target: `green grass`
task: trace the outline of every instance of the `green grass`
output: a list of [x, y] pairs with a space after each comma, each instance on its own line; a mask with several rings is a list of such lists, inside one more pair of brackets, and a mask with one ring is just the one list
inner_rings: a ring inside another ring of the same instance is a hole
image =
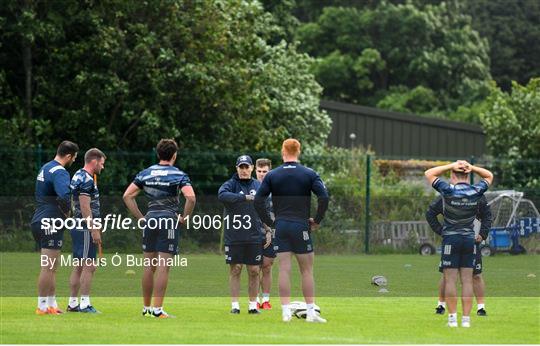
[[[113, 267], [109, 265], [98, 270], [94, 284], [93, 304], [104, 313], [98, 315], [66, 314], [59, 316], [35, 316], [35, 282], [39, 268], [38, 255], [26, 253], [1, 253], [0, 258], [1, 273], [0, 330], [1, 343], [523, 343], [540, 344], [540, 318], [539, 277], [526, 277], [530, 274], [540, 275], [540, 256], [498, 256], [484, 260], [488, 317], [484, 318], [473, 315], [471, 329], [458, 328], [450, 330], [445, 326], [446, 316], [435, 315], [436, 287], [440, 275], [436, 270], [438, 258], [413, 255], [352, 256], [316, 256], [317, 303], [329, 322], [325, 325], [311, 325], [296, 319], [289, 324], [281, 323], [278, 298], [273, 297], [274, 309], [255, 316], [246, 314], [247, 298], [241, 298], [242, 315], [232, 315], [228, 313], [230, 306], [228, 296], [227, 271], [222, 255], [188, 255], [188, 268], [172, 268], [168, 294], [165, 304], [168, 312], [176, 315], [177, 319], [161, 320], [141, 317], [140, 280], [141, 268]], [[58, 299], [63, 308], [67, 302], [69, 268], [61, 267], [58, 274]], [[384, 274], [389, 280], [389, 294], [380, 294], [370, 283], [371, 275]], [[295, 270], [293, 296], [300, 297], [297, 274]], [[136, 275], [125, 275], [127, 269], [135, 270]], [[244, 296], [246, 284], [244, 276], [242, 287]], [[272, 294], [276, 295], [276, 279]]]

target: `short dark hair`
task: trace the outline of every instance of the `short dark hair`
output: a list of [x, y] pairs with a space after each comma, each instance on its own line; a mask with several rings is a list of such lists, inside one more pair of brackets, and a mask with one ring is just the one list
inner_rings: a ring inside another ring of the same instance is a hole
[[91, 148], [93, 149], [89, 149], [85, 154], [84, 159], [85, 163], [88, 163], [95, 159], [99, 160], [102, 158], [107, 158], [105, 154], [100, 150], [96, 148]]
[[260, 158], [256, 160], [256, 167], [263, 167], [268, 166], [271, 170], [272, 165], [271, 160], [266, 158]]
[[173, 155], [178, 152], [178, 146], [175, 140], [173, 139], [161, 139], [157, 145], [156, 148], [157, 155], [160, 160], [168, 161], [172, 159]]
[[462, 172], [460, 171], [455, 171], [454, 169], [453, 173], [455, 174], [456, 178], [461, 179], [459, 180], [464, 180], [469, 178], [469, 173]]
[[57, 149], [57, 150], [56, 154], [61, 157], [64, 157], [71, 154], [71, 155], [75, 155], [79, 150], [79, 148], [77, 144], [73, 142], [66, 140], [62, 142], [61, 142]]

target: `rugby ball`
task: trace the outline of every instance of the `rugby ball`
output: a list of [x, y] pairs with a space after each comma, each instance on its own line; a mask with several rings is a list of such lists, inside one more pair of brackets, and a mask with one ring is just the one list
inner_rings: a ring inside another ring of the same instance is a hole
[[[294, 301], [289, 304], [292, 315], [298, 318], [305, 319], [307, 315], [307, 307], [305, 302], [298, 301]], [[321, 311], [319, 306], [315, 304], [315, 310], [318, 315]]]
[[378, 286], [381, 287], [387, 286], [387, 280], [384, 276], [380, 275], [376, 275], [378, 276], [373, 276], [371, 280], [372, 285]]

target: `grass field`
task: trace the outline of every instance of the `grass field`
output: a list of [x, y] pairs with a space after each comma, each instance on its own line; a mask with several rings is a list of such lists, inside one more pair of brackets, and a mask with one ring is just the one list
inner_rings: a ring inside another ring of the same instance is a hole
[[[280, 321], [279, 301], [273, 297], [274, 309], [255, 316], [246, 314], [247, 298], [241, 298], [242, 315], [229, 315], [227, 272], [222, 255], [187, 255], [188, 267], [172, 268], [165, 308], [168, 312], [177, 315], [177, 319], [161, 320], [141, 317], [140, 280], [141, 268], [110, 265], [99, 269], [96, 275], [92, 303], [103, 313], [98, 315], [68, 314], [57, 316], [35, 316], [34, 311], [36, 303], [35, 286], [39, 263], [37, 254], [23, 253], [1, 253], [0, 258], [1, 274], [0, 329], [1, 343], [521, 343], [540, 344], [540, 300], [539, 294], [540, 256], [500, 256], [484, 259], [488, 295], [486, 305], [489, 317], [472, 316], [472, 328], [446, 328], [446, 316], [435, 315], [436, 287], [439, 275], [436, 270], [437, 256], [425, 257], [416, 255], [318, 256], [316, 260], [317, 303], [329, 322], [324, 325], [312, 325], [296, 319], [287, 325]], [[67, 303], [69, 267], [60, 267], [58, 277], [58, 299], [63, 309]], [[381, 294], [370, 283], [371, 275], [384, 274], [389, 280], [389, 293]], [[293, 296], [300, 297], [296, 271]], [[135, 275], [125, 275], [127, 269], [135, 271]], [[244, 277], [242, 292], [246, 294]], [[276, 295], [275, 284], [272, 293]]]

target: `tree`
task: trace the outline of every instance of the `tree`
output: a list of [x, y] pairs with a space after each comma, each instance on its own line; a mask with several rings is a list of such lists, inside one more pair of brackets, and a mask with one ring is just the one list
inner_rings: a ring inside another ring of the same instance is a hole
[[489, 53], [491, 64], [491, 73], [493, 78], [504, 91], [509, 91], [513, 80], [521, 84], [526, 84], [531, 78], [540, 76], [540, 27], [538, 23], [540, 16], [540, 3], [536, 0], [521, 0], [517, 1], [499, 0], [478, 0], [465, 2], [465, 10], [471, 15], [473, 28], [489, 41], [490, 48]]
[[[10, 0], [0, 11], [2, 34], [0, 61], [1, 126], [10, 128], [0, 136], [1, 143], [31, 146], [41, 142], [45, 147], [55, 147], [60, 139], [73, 139], [84, 148], [99, 146], [103, 148], [146, 149], [153, 147], [160, 137], [175, 137], [184, 148], [202, 150], [276, 150], [285, 137], [296, 136], [315, 151], [323, 146], [330, 127], [330, 118], [317, 107], [321, 89], [309, 71], [312, 61], [308, 56], [297, 52], [294, 46], [269, 43], [277, 30], [273, 17], [256, 1], [156, 1], [140, 2], [112, 1], [105, 4], [72, 0], [34, 3], [30, 0], [27, 7], [21, 8], [18, 1]], [[28, 44], [21, 41], [22, 34], [29, 38], [32, 91], [29, 99], [25, 93], [26, 67], [21, 61]], [[28, 99], [32, 113], [28, 112]]]
[[[412, 3], [396, 4], [381, 2], [364, 8], [352, 7], [325, 7], [315, 22], [305, 23], [299, 27], [296, 37], [300, 43], [300, 48], [318, 59], [314, 69], [317, 79], [324, 86], [324, 97], [373, 106], [379, 104], [391, 108], [397, 108], [388, 103], [394, 98], [384, 98], [396, 90], [408, 93], [418, 88], [434, 95], [437, 101], [433, 103], [434, 109], [426, 109], [426, 103], [419, 104], [419, 108], [406, 108], [412, 112], [427, 113], [435, 111], [451, 112], [461, 105], [470, 105], [486, 97], [490, 78], [487, 41], [471, 28], [471, 21], [457, 2], [434, 5], [417, 6]], [[336, 65], [335, 74], [329, 67], [332, 63]]]
[[[501, 171], [502, 181], [509, 186], [519, 186], [540, 187], [540, 181], [538, 175], [540, 152], [540, 78], [533, 78], [525, 87], [513, 81], [511, 93], [507, 93], [499, 89], [496, 85], [492, 84], [489, 97], [487, 99], [487, 110], [481, 114], [481, 119], [487, 138], [487, 144], [491, 152], [498, 158], [508, 160]], [[535, 164], [523, 161], [525, 160], [535, 160]]]

